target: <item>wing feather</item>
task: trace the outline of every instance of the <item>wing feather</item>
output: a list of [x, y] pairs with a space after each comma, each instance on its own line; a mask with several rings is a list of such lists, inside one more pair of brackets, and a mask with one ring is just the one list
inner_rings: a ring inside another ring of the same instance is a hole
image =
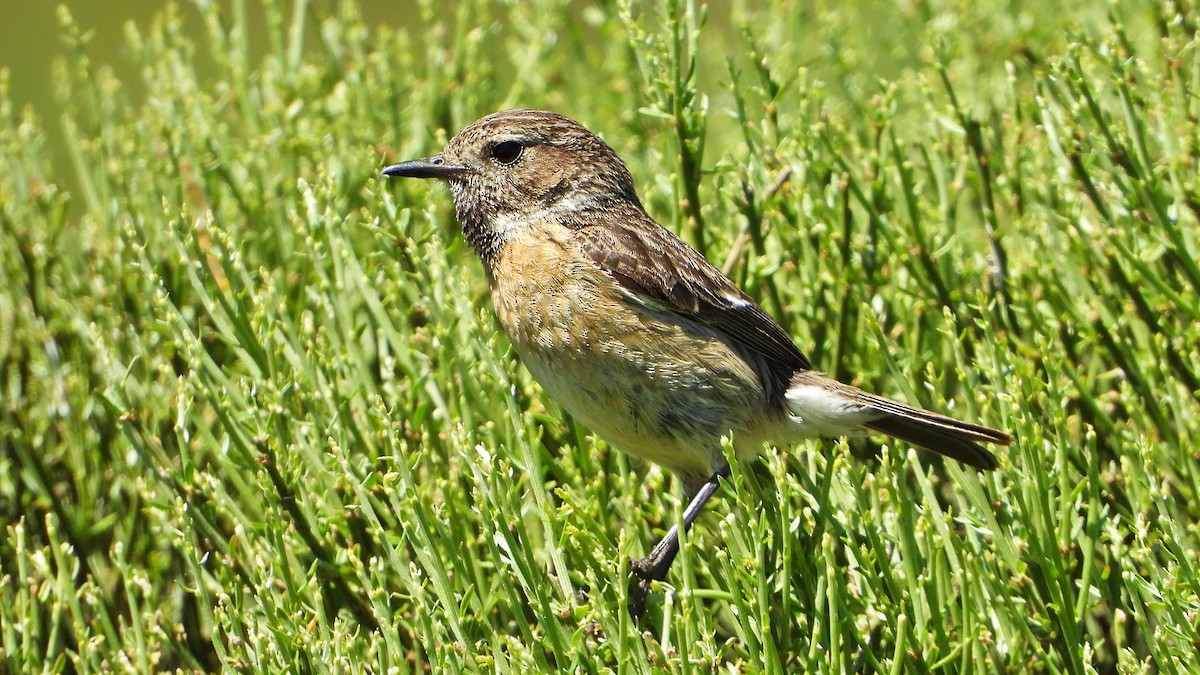
[[646, 299], [729, 337], [736, 344], [766, 359], [774, 370], [804, 371], [812, 368], [808, 359], [793, 342], [790, 335], [755, 302], [687, 243], [652, 222], [635, 222], [613, 226], [611, 223], [581, 228], [577, 235], [584, 251], [596, 265], [609, 274], [626, 291]]

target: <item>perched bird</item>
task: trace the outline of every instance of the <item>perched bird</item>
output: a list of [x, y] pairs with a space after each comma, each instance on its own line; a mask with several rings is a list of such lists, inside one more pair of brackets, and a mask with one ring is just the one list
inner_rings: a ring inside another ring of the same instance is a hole
[[[455, 135], [440, 155], [386, 167], [385, 176], [440, 179], [450, 186], [462, 231], [484, 264], [496, 314], [518, 355], [547, 393], [573, 416], [614, 447], [662, 465], [680, 478], [689, 501], [682, 526], [687, 529], [729, 471], [720, 440], [731, 433], [737, 459], [757, 457], [767, 443], [784, 444], [803, 439], [879, 432], [934, 451], [984, 471], [996, 468], [996, 458], [979, 443], [1010, 444], [1010, 435], [880, 397], [817, 373], [786, 331], [753, 300], [689, 245], [653, 220], [640, 203], [629, 170], [609, 145], [578, 123], [552, 111], [508, 110], [485, 116]], [[632, 614], [639, 617], [651, 581], [664, 579], [678, 549], [678, 529], [673, 527], [647, 558], [632, 562], [635, 577], [628, 602]]]

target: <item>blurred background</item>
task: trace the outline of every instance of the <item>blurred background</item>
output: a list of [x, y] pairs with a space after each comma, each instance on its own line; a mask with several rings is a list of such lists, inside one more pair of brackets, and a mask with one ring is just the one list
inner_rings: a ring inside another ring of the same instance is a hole
[[[801, 43], [804, 67], [834, 90], [866, 91], [875, 88], [879, 81], [895, 81], [929, 63], [939, 42], [949, 50], [965, 48], [974, 56], [962, 65], [977, 69], [955, 82], [967, 104], [1002, 81], [1004, 60], [1030, 58], [1062, 50], [1070, 30], [1100, 30], [1108, 13], [1104, 3], [1050, 2], [1033, 3], [893, 2], [882, 0], [856, 0], [831, 12], [817, 2], [785, 2], [780, 10], [789, 16], [789, 33]], [[152, 0], [120, 2], [9, 0], [0, 4], [0, 67], [8, 71], [11, 101], [43, 119], [56, 169], [66, 169], [65, 149], [56, 141], [63, 91], [56, 91], [56, 71], [84, 47], [91, 62], [110, 70], [125, 94], [138, 101], [145, 93], [136, 58], [128, 52], [127, 29], [131, 24], [149, 31], [156, 16], [169, 6], [184, 34], [199, 39], [205, 34], [203, 15], [212, 4], [237, 12], [250, 33], [248, 62], [253, 63], [270, 49], [262, 36], [267, 22], [261, 4], [225, 0], [165, 3]], [[424, 28], [417, 0], [367, 0], [355, 4], [365, 27], [394, 29], [416, 41], [421, 39]], [[746, 15], [742, 1], [718, 0], [704, 4], [707, 15], [705, 49], [721, 56], [706, 61], [717, 65], [737, 42], [738, 27], [730, 17]], [[61, 12], [65, 8], [86, 39], [86, 45], [76, 45], [62, 33]], [[563, 2], [564, 14], [587, 24], [589, 1]], [[196, 51], [195, 70], [201, 79], [216, 72], [204, 49]], [[711, 66], [698, 73], [703, 88], [712, 93], [723, 73]], [[456, 0], [437, 3], [437, 14], [452, 17], [463, 3]], [[483, 25], [503, 18], [503, 11], [493, 16], [471, 16], [469, 20]], [[601, 33], [583, 33], [583, 40], [598, 40]], [[62, 176], [68, 186], [74, 184], [68, 172]], [[911, 40], [914, 34], [925, 35], [918, 43]], [[620, 3], [600, 2], [610, 9]], [[309, 22], [306, 30], [316, 31], [315, 23]]]

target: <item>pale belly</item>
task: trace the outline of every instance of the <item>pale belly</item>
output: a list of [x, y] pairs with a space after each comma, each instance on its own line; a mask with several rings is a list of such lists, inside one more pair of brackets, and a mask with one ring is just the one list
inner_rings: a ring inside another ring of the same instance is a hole
[[[723, 462], [721, 436], [732, 435], [738, 455], [757, 455], [783, 419], [770, 412], [758, 375], [724, 342], [695, 324], [673, 314], [631, 306], [619, 296], [610, 296], [585, 284], [574, 283], [550, 293], [492, 294], [497, 315], [524, 364], [554, 401], [613, 447], [691, 476], [707, 476]], [[522, 302], [505, 301], [505, 297], [522, 298]]]

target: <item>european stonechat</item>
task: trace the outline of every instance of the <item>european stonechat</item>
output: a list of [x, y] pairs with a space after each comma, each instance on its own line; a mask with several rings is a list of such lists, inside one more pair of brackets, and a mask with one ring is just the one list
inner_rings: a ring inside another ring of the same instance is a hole
[[[819, 374], [789, 336], [760, 306], [689, 245], [653, 220], [641, 205], [629, 170], [609, 145], [575, 121], [550, 111], [508, 110], [486, 116], [459, 132], [440, 155], [393, 165], [382, 171], [385, 176], [441, 179], [450, 186], [462, 231], [485, 265], [495, 312], [519, 357], [549, 395], [569, 413], [616, 448], [666, 466], [681, 479], [688, 499], [682, 527], [688, 528], [729, 470], [720, 439], [731, 434], [737, 459], [754, 458], [768, 443], [783, 444], [803, 439], [882, 432], [986, 471], [997, 467], [997, 460], [980, 443], [1009, 444], [1009, 434], [882, 398]], [[632, 615], [639, 616], [651, 581], [664, 579], [679, 547], [675, 526], [645, 559], [632, 561], [636, 578], [628, 601]]]

